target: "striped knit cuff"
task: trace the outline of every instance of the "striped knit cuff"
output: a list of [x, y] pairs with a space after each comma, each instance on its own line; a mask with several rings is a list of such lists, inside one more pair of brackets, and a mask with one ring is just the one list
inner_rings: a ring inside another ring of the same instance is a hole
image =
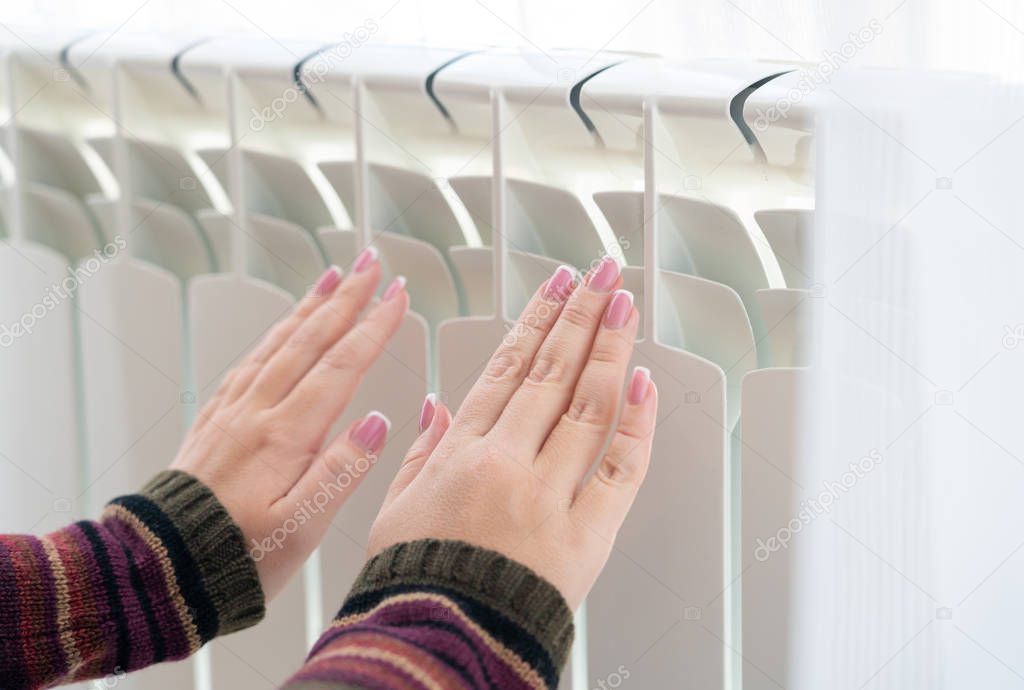
[[[528, 653], [531, 646], [514, 645], [527, 653], [524, 659], [540, 671], [542, 676], [558, 675], [566, 660], [574, 636], [573, 615], [564, 598], [554, 586], [528, 568], [499, 553], [460, 541], [428, 539], [397, 544], [380, 553], [366, 564], [338, 615], [339, 618], [359, 612], [380, 598], [415, 589], [426, 589], [457, 595], [461, 605], [470, 609], [465, 612], [502, 637], [501, 629], [507, 629], [510, 622], [529, 635], [538, 644], [537, 655]], [[498, 616], [495, 626], [487, 625], [473, 614], [482, 605]]]
[[210, 489], [189, 474], [179, 471], [165, 471], [157, 475], [139, 493], [114, 499], [110, 504], [120, 506], [134, 514], [160, 539], [170, 558], [181, 591], [203, 643], [212, 639], [256, 624], [265, 615], [265, 602], [255, 565], [248, 553], [242, 532]]

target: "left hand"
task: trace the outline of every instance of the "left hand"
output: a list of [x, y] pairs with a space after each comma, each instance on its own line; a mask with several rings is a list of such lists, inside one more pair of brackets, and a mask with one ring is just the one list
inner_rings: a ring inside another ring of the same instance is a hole
[[190, 429], [171, 467], [192, 474], [210, 488], [242, 530], [268, 600], [278, 593], [318, 544], [337, 511], [374, 464], [387, 436], [388, 421], [377, 411], [361, 418], [324, 448], [325, 439], [364, 376], [402, 322], [410, 301], [402, 280], [396, 280], [360, 322], [356, 320], [370, 302], [380, 280], [380, 266], [372, 249], [358, 257], [352, 271], [342, 281], [340, 268], [330, 268], [287, 318], [278, 323], [249, 355], [229, 373]]

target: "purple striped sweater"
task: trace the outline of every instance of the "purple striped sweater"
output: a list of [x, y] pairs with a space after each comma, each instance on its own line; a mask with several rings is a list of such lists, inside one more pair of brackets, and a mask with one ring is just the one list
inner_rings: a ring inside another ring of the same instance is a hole
[[[0, 535], [0, 688], [37, 688], [125, 673], [160, 662], [185, 658], [215, 637], [256, 624], [264, 615], [264, 596], [240, 530], [210, 490], [186, 473], [162, 472], [139, 493], [112, 500], [98, 522], [80, 522], [43, 537]], [[563, 598], [552, 586], [525, 567], [501, 555], [460, 542], [428, 540], [396, 545], [368, 562], [333, 622], [287, 685], [288, 690], [367, 689], [538, 689], [556, 687], [573, 635], [572, 616]]]

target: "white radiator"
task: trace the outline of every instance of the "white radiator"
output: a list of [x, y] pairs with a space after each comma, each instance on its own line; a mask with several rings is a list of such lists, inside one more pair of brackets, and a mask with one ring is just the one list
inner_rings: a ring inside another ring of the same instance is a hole
[[298, 667], [364, 561], [366, 533], [398, 460], [415, 435], [420, 401], [432, 389], [456, 407], [533, 289], [562, 261], [584, 269], [607, 253], [620, 259], [643, 316], [634, 362], [651, 368], [661, 394], [661, 411], [650, 473], [603, 574], [579, 616], [577, 644], [562, 687], [703, 688], [778, 688], [791, 676], [789, 626], [792, 555], [782, 528], [798, 517], [800, 498], [792, 473], [798, 442], [794, 424], [808, 357], [804, 337], [816, 288], [811, 252], [814, 158], [812, 103], [797, 92], [794, 66], [752, 62], [683, 62], [608, 53], [481, 51], [374, 44], [369, 25], [336, 46], [262, 40], [173, 41], [152, 36], [32, 37], [32, 48], [12, 40], [1, 57], [0, 122], [5, 122], [0, 168], [5, 189], [0, 250], [0, 451], [12, 462], [0, 463], [0, 531], [43, 532], [97, 512], [108, 498], [135, 489], [169, 462], [191, 418], [227, 370], [331, 262], [346, 266], [367, 243], [379, 248], [386, 273], [408, 276], [413, 310], [348, 409], [384, 409], [395, 423], [381, 465], [342, 510], [322, 547], [256, 628], [215, 641], [193, 661], [149, 669], [118, 683], [130, 688], [273, 688]]

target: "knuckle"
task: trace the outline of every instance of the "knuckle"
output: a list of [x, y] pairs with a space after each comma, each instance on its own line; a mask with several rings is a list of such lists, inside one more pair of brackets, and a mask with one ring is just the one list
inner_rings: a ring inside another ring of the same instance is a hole
[[583, 391], [575, 395], [565, 415], [570, 421], [581, 424], [606, 426], [610, 424], [613, 412], [613, 407], [603, 396], [593, 392]]
[[335, 291], [331, 299], [327, 304], [329, 318], [341, 324], [347, 329], [353, 327], [357, 320], [357, 314], [362, 309], [360, 305], [364, 302], [363, 291], [354, 285], [343, 282], [339, 289]]
[[285, 347], [292, 349], [304, 349], [313, 343], [315, 339], [313, 332], [309, 329], [299, 328], [286, 340]]
[[257, 427], [256, 431], [270, 446], [286, 446], [294, 441], [295, 431], [291, 424], [279, 415], [267, 415], [263, 421]]
[[560, 320], [578, 328], [585, 329], [591, 328], [594, 323], [596, 318], [594, 314], [581, 299], [571, 299], [564, 307], [560, 316]]
[[342, 341], [330, 349], [319, 359], [318, 366], [329, 370], [338, 371], [348, 370], [353, 368], [357, 354], [354, 347], [348, 342]]
[[243, 361], [242, 366], [246, 367], [254, 365], [259, 366], [266, 363], [285, 341], [283, 337], [273, 340], [269, 340], [260, 344], [247, 355]]
[[517, 321], [515, 330], [523, 334], [531, 333], [536, 330], [547, 330], [550, 325], [554, 320], [553, 318], [557, 313], [557, 307], [544, 301], [540, 302], [527, 306]]
[[303, 297], [285, 322], [293, 322], [308, 317], [316, 311], [322, 302], [322, 297], [316, 290], [309, 290]]
[[619, 458], [609, 454], [604, 457], [596, 473], [596, 477], [605, 484], [615, 487], [637, 485], [642, 481], [645, 473], [644, 465], [630, 458]]
[[252, 381], [256, 376], [265, 364], [263, 361], [253, 360], [239, 367], [233, 375], [231, 382], [231, 387], [234, 388], [240, 386], [244, 383]]
[[590, 363], [601, 365], [616, 365], [623, 361], [624, 357], [624, 343], [618, 338], [614, 337], [609, 339], [603, 338], [596, 338], [588, 358]]
[[[490, 427], [489, 420], [489, 415], [478, 405], [469, 405], [463, 404], [459, 408], [455, 415], [451, 425], [455, 429], [460, 430], [471, 429], [475, 429], [481, 426]], [[471, 393], [471, 397], [475, 395]]]
[[497, 443], [490, 439], [485, 437], [473, 446], [473, 456], [477, 459], [475, 464], [484, 466], [495, 467], [502, 467], [510, 458], [509, 454]]
[[429, 455], [428, 449], [420, 447], [414, 446], [407, 452], [402, 461], [402, 467], [410, 465], [416, 465], [426, 461]]
[[294, 332], [297, 327], [295, 316], [293, 315], [278, 323], [271, 328], [267, 330], [254, 351], [254, 354], [261, 354], [272, 350], [287, 338], [289, 334]]
[[323, 462], [325, 467], [334, 475], [340, 475], [351, 462], [351, 458], [348, 452], [342, 448], [334, 446], [327, 448], [323, 453]]
[[226, 434], [230, 439], [246, 448], [262, 446], [264, 440], [269, 438], [269, 430], [254, 418], [247, 415], [238, 414], [235, 409], [227, 409], [216, 415], [212, 420], [215, 426]]
[[221, 396], [231, 389], [233, 384], [238, 378], [240, 374], [246, 365], [242, 365], [231, 370], [220, 382], [214, 395], [215, 400], [217, 396]]
[[556, 384], [564, 380], [567, 372], [567, 367], [564, 359], [554, 352], [542, 352], [533, 364], [527, 376], [526, 380], [532, 384]]
[[640, 420], [629, 415], [624, 414], [620, 422], [616, 433], [632, 446], [648, 440], [652, 431], [649, 427]]
[[198, 422], [205, 422], [213, 418], [216, 412], [223, 402], [223, 395], [219, 392], [201, 408], [196, 418]]
[[519, 379], [526, 367], [526, 362], [524, 357], [513, 349], [499, 351], [488, 363], [483, 374], [484, 379], [492, 383], [498, 383], [506, 381], [514, 381]]

